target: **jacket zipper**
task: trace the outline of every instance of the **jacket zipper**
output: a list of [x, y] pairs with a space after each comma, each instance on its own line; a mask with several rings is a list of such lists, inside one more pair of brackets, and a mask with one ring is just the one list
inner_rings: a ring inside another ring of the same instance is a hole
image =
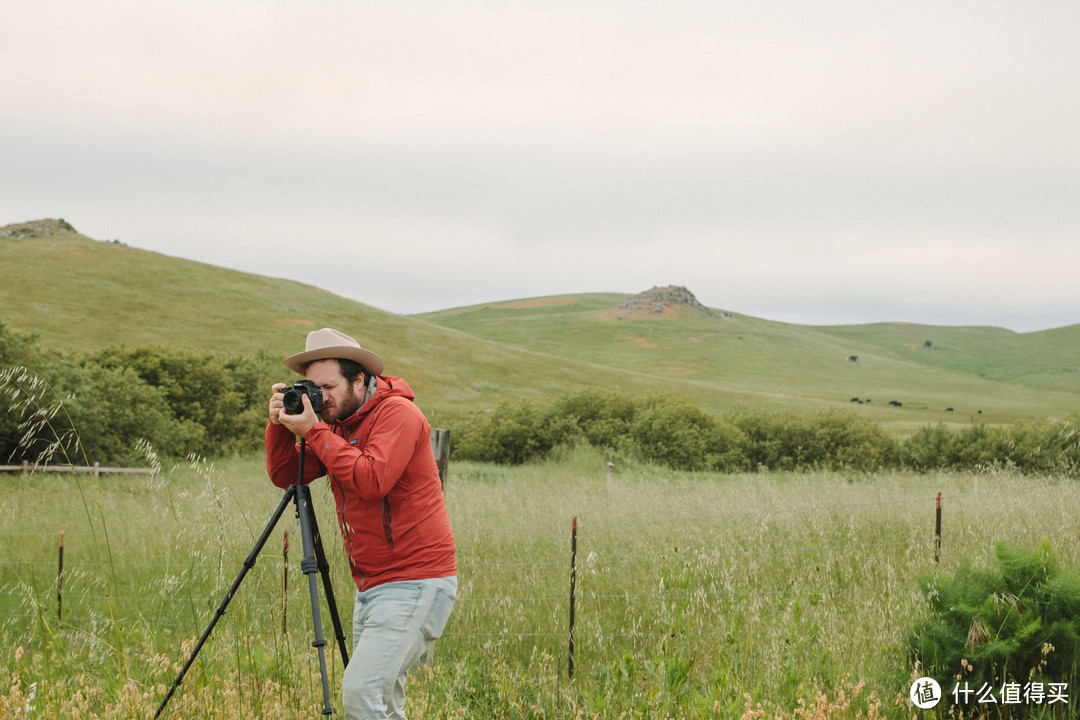
[[[352, 537], [351, 528], [345, 520], [343, 507], [338, 512], [339, 523], [344, 532], [347, 545], [347, 555], [351, 571], [359, 571], [353, 560], [352, 547]], [[339, 494], [343, 492], [336, 478], [332, 473], [328, 473], [328, 477], [337, 486]]]
[[392, 523], [390, 503], [388, 497], [384, 496], [383, 501], [383, 527], [385, 536], [388, 544], [391, 549], [393, 548], [393, 542]]

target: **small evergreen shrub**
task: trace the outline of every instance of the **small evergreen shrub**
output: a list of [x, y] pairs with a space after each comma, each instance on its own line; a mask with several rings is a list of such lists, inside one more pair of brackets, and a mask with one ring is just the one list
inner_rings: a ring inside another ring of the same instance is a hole
[[918, 674], [936, 678], [947, 696], [959, 682], [976, 689], [988, 684], [997, 694], [1005, 683], [1066, 683], [1075, 688], [1080, 678], [1077, 650], [1080, 639], [1080, 573], [1063, 568], [1048, 542], [1044, 540], [1034, 551], [1000, 543], [995, 548], [995, 568], [977, 569], [967, 560], [952, 577], [920, 578], [920, 587], [930, 606], [931, 616], [913, 631], [908, 642], [912, 660], [919, 662]]

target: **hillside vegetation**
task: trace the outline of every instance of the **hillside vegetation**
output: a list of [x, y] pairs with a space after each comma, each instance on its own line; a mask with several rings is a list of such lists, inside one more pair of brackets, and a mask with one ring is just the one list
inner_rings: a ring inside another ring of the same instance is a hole
[[471, 306], [421, 315], [424, 320], [485, 339], [643, 374], [651, 383], [673, 378], [685, 387], [685, 394], [713, 411], [748, 403], [798, 410], [847, 407], [904, 435], [927, 422], [952, 424], [991, 423], [1067, 414], [1080, 405], [1080, 326], [1020, 335], [1000, 328], [944, 327], [899, 323], [835, 327], [815, 327], [786, 324], [700, 307], [684, 301], [685, 289], [659, 288], [632, 298], [611, 294], [562, 296]]
[[1067, 415], [1080, 405], [1080, 326], [1023, 335], [996, 328], [954, 328], [896, 324], [832, 327], [790, 325], [702, 307], [685, 291], [661, 297], [589, 294], [499, 302], [408, 317], [385, 312], [305, 284], [244, 273], [87, 238], [63, 221], [51, 220], [0, 227], [0, 253], [8, 270], [0, 291], [0, 320], [16, 331], [37, 331], [39, 347], [89, 352], [110, 346], [156, 345], [218, 353], [232, 357], [261, 350], [283, 357], [302, 348], [307, 331], [328, 326], [348, 331], [385, 358], [388, 373], [406, 377], [428, 415], [484, 410], [510, 398], [547, 399], [567, 391], [597, 388], [633, 393], [666, 392], [682, 395], [709, 411], [754, 407], [794, 410], [848, 409], [902, 436], [928, 424], [1008, 423], [1018, 419]]

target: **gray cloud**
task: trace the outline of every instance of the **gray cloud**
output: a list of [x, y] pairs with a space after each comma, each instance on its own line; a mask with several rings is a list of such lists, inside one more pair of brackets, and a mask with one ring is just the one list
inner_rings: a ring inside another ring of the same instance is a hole
[[3, 10], [7, 34], [0, 48], [0, 99], [0, 223], [60, 215], [93, 236], [264, 274], [280, 274], [281, 259], [303, 254], [335, 261], [289, 265], [296, 278], [399, 313], [556, 292], [637, 291], [656, 284], [685, 283], [709, 305], [796, 322], [912, 321], [1036, 328], [1080, 321], [1080, 292], [1067, 269], [1076, 267], [1080, 209], [1080, 95], [1079, 9], [1072, 5], [836, 3], [827, 7], [780, 1], [754, 5], [705, 2], [418, 5], [330, 2], [315, 7], [247, 2], [150, 4], [112, 1], [85, 7], [53, 2], [14, 3]]

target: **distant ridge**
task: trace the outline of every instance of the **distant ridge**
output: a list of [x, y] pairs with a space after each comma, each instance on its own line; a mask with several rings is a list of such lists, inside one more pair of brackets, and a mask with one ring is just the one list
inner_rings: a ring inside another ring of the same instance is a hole
[[[230, 358], [258, 353], [282, 358], [295, 352], [310, 328], [334, 327], [358, 336], [388, 361], [392, 374], [406, 378], [427, 411], [439, 416], [486, 410], [511, 399], [547, 399], [582, 388], [682, 394], [712, 412], [741, 407], [810, 411], [833, 408], [856, 412], [903, 436], [929, 422], [962, 425], [1070, 415], [1080, 404], [1080, 326], [1020, 335], [1003, 329], [879, 324], [860, 326], [814, 327], [776, 322], [704, 307], [686, 287], [668, 285], [633, 294], [606, 292], [512, 300], [409, 316], [397, 316], [303, 283], [240, 272], [81, 235], [64, 219], [43, 219], [0, 227], [0, 255], [9, 271], [0, 285], [0, 319], [9, 329], [38, 332], [38, 347], [45, 352], [93, 351], [106, 347], [155, 345], [217, 353]], [[851, 399], [873, 397], [873, 404], [852, 403]]]

